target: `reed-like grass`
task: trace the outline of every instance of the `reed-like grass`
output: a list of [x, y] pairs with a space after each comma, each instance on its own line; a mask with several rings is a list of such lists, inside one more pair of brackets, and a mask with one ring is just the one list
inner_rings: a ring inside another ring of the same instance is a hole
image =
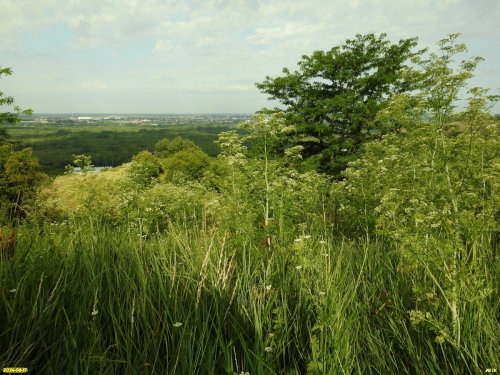
[[[498, 365], [498, 306], [493, 297], [467, 303], [462, 308], [463, 340], [459, 348], [448, 341], [439, 345], [432, 336], [409, 322], [412, 282], [396, 271], [397, 257], [382, 241], [370, 240], [349, 241], [319, 232], [274, 244], [271, 250], [257, 246], [248, 238], [231, 239], [231, 234], [217, 229], [190, 230], [182, 225], [171, 225], [165, 233], [144, 237], [140, 232], [124, 227], [109, 227], [88, 219], [54, 225], [27, 224], [19, 228], [15, 258], [2, 261], [0, 268], [0, 367], [28, 367], [32, 373], [57, 374], [241, 374], [351, 374], [356, 373], [379, 374], [473, 374]], [[499, 277], [491, 275], [491, 283]]]

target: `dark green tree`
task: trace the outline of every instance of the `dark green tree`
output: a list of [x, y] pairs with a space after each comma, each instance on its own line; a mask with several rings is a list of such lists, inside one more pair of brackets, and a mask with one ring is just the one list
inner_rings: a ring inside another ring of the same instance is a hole
[[309, 56], [304, 55], [298, 65], [298, 70], [293, 72], [286, 68], [282, 69], [285, 75], [274, 78], [267, 76], [263, 82], [255, 84], [261, 91], [269, 95], [269, 99], [278, 101], [285, 106], [288, 121], [297, 126], [297, 134], [292, 141], [304, 147], [303, 154], [309, 162], [322, 171], [337, 174], [346, 167], [348, 161], [354, 159], [362, 143], [380, 136], [381, 132], [375, 125], [375, 119], [377, 114], [393, 94], [408, 91], [412, 85], [402, 77], [406, 61], [419, 53], [412, 51], [417, 44], [417, 38], [403, 39], [396, 43], [388, 41], [385, 33], [378, 36], [372, 34], [358, 35], [353, 39], [348, 39], [343, 45], [335, 47], [328, 51], [316, 51]]
[[32, 150], [28, 148], [18, 151], [13, 151], [10, 145], [6, 144], [0, 146], [0, 221], [5, 222], [15, 218], [26, 217], [33, 205], [38, 188], [47, 180], [47, 175], [42, 172], [37, 158], [32, 154]]
[[[19, 121], [19, 116], [23, 114], [29, 115], [33, 112], [30, 110], [21, 110], [18, 106], [14, 106], [13, 111], [0, 112], [0, 222], [7, 222], [15, 218], [26, 217], [33, 205], [37, 190], [48, 177], [42, 172], [37, 158], [32, 154], [32, 150], [28, 148], [18, 151], [14, 151], [13, 146], [7, 142], [7, 126], [14, 124]], [[13, 106], [15, 101], [13, 97], [7, 96], [0, 90], [0, 107], [6, 106], [8, 107]], [[0, 76], [12, 74], [12, 69], [0, 67]]]

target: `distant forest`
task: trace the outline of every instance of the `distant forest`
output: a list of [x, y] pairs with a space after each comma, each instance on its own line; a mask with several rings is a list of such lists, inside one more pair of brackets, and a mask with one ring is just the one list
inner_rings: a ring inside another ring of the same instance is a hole
[[48, 175], [57, 175], [63, 173], [66, 166], [73, 160], [72, 155], [77, 154], [87, 154], [91, 156], [95, 166], [117, 166], [130, 160], [132, 156], [143, 150], [153, 150], [154, 145], [161, 139], [179, 136], [193, 141], [205, 152], [211, 156], [215, 156], [218, 152], [217, 146], [214, 142], [221, 132], [232, 129], [234, 125], [229, 123], [208, 125], [209, 124], [201, 124], [157, 126], [145, 125], [121, 125], [110, 121], [96, 126], [85, 124], [76, 125], [71, 122], [52, 124], [35, 123], [14, 125], [10, 128], [11, 140], [14, 141], [17, 149], [31, 147], [38, 158], [42, 168]]

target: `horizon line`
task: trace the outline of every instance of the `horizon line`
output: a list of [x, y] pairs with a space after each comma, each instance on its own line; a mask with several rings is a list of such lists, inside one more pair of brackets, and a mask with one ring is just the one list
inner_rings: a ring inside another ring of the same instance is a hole
[[[39, 115], [77, 115], [81, 114], [106, 115], [251, 115], [256, 112], [33, 112], [30, 116]], [[22, 117], [30, 117], [29, 115], [25, 115]]]

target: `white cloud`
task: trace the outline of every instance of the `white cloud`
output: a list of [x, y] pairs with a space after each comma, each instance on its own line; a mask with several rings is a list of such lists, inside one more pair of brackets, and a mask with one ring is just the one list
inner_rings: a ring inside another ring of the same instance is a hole
[[291, 40], [295, 43], [299, 40], [310, 39], [316, 36], [325, 29], [325, 25], [317, 24], [307, 24], [296, 22], [286, 22], [280, 25], [259, 27], [255, 29], [254, 34], [248, 38], [248, 40], [258, 45], [266, 45]]
[[87, 81], [81, 81], [77, 83], [76, 87], [77, 89], [79, 88], [84, 90], [93, 91], [100, 91], [109, 90], [111, 87], [105, 82], [101, 80], [89, 80]]
[[175, 48], [174, 42], [173, 44], [171, 40], [168, 40], [158, 39], [154, 47], [154, 51], [158, 52], [167, 51], [165, 52], [170, 52], [174, 50]]
[[9, 1], [11, 0], [0, 0], [0, 12], [1, 16], [0, 29], [0, 52], [2, 48], [9, 49], [15, 49], [18, 37], [20, 33], [25, 31], [30, 32], [46, 26], [52, 22], [48, 17], [39, 17], [45, 13], [47, 9], [53, 7], [56, 2], [55, 0], [42, 0], [34, 2], [27, 0]]
[[[137, 0], [16, 0], [0, 0], [2, 19], [0, 26], [0, 55], [4, 58], [0, 63], [15, 67], [16, 74], [9, 82], [7, 88], [32, 88], [31, 92], [49, 90], [55, 95], [65, 96], [69, 89], [67, 82], [74, 82], [72, 89], [87, 92], [114, 93], [109, 102], [125, 102], [123, 95], [130, 95], [131, 89], [138, 93], [154, 93], [159, 97], [164, 93], [186, 92], [204, 94], [203, 108], [213, 105], [214, 111], [223, 111], [225, 103], [235, 103], [239, 94], [244, 95], [248, 111], [256, 110], [266, 98], [254, 88], [254, 82], [262, 80], [267, 75], [280, 74], [282, 66], [294, 69], [301, 55], [320, 49], [328, 49], [359, 33], [386, 32], [393, 41], [419, 35], [422, 46], [428, 46], [452, 32], [462, 32], [472, 54], [483, 55], [491, 61], [486, 73], [493, 87], [499, 86], [500, 2], [491, 0], [444, 0], [440, 1], [422, 0], [405, 1], [401, 0], [287, 0], [193, 0], [189, 1]], [[66, 30], [65, 39], [57, 47], [51, 38], [55, 35], [44, 34], [56, 27]], [[25, 45], [35, 37], [41, 38], [39, 48], [46, 56], [41, 57]], [[170, 102], [175, 112], [175, 95]], [[202, 104], [193, 102], [193, 108]]]

